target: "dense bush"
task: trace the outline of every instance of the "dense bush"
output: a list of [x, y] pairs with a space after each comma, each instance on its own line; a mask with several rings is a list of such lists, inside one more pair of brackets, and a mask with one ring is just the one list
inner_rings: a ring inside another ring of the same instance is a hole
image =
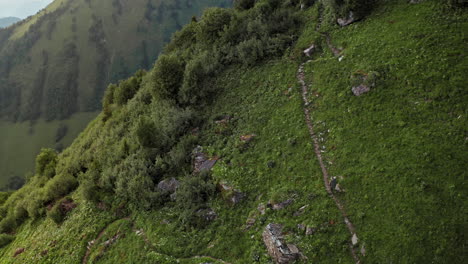
[[64, 220], [68, 212], [75, 206], [73, 202], [74, 202], [72, 198], [68, 197], [65, 197], [60, 200], [54, 204], [54, 206], [47, 212], [47, 216], [53, 220], [56, 224], [61, 224]]
[[0, 248], [3, 248], [4, 247], [13, 241], [15, 237], [12, 235], [4, 234], [0, 234]]
[[183, 76], [185, 65], [179, 55], [175, 54], [171, 54], [167, 55], [161, 55], [155, 65], [152, 75], [152, 79], [154, 87], [154, 93], [156, 97], [163, 99], [168, 99], [177, 101], [177, 97], [179, 89], [182, 84], [182, 80], [181, 76]]
[[45, 186], [44, 187], [44, 199], [46, 202], [51, 201], [68, 194], [69, 193], [74, 190], [78, 186], [78, 182], [76, 178], [69, 174], [61, 174], [47, 182]]
[[176, 203], [178, 208], [182, 210], [180, 217], [181, 222], [188, 226], [199, 226], [200, 222], [199, 215], [197, 215], [197, 211], [206, 207], [206, 203], [212, 198], [215, 193], [215, 186], [211, 179], [209, 172], [203, 172], [199, 174], [191, 176], [187, 176], [182, 180], [180, 185], [177, 190]]
[[36, 159], [36, 173], [41, 176], [44, 176], [48, 178], [52, 178], [55, 174], [55, 169], [57, 164], [57, 160], [58, 160], [56, 151], [52, 149], [42, 149]]
[[16, 227], [16, 221], [14, 217], [10, 215], [6, 216], [8, 217], [3, 218], [0, 222], [0, 233], [8, 233], [13, 231]]
[[231, 10], [227, 9], [219, 8], [208, 8], [204, 13], [197, 29], [197, 41], [210, 45], [217, 41], [220, 37], [225, 27], [229, 24], [231, 20], [233, 15]]
[[246, 10], [252, 8], [255, 4], [256, 0], [235, 0], [234, 3], [234, 7], [239, 10]]

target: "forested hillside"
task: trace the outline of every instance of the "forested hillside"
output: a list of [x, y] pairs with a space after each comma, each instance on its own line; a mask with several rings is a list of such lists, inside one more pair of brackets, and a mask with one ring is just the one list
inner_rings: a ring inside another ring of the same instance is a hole
[[150, 70], [140, 70], [127, 79], [108, 85], [102, 103], [102, 112], [70, 146], [60, 153], [52, 149], [43, 149], [36, 159], [35, 173], [28, 176], [26, 185], [16, 192], [0, 193], [0, 262], [5, 263], [404, 263], [466, 263], [466, 162], [467, 142], [466, 41], [465, 30], [468, 26], [466, 6], [455, 1], [349, 1], [238, 0], [232, 9], [210, 8], [176, 33]]
[[41, 147], [53, 147], [59, 151], [70, 144], [72, 140], [100, 110], [100, 104], [104, 91], [108, 84], [130, 76], [140, 69], [149, 69], [173, 33], [191, 20], [193, 16], [199, 16], [204, 8], [211, 6], [231, 6], [231, 0], [56, 0], [37, 14], [10, 27], [0, 30], [0, 189], [6, 184], [14, 187], [23, 174], [33, 170], [33, 161]]

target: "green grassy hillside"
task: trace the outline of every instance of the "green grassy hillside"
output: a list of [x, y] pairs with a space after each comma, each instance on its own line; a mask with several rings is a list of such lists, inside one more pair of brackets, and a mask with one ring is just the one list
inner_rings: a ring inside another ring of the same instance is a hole
[[[140, 68], [149, 69], [154, 61], [174, 32], [188, 22], [192, 17], [201, 15], [203, 9], [209, 6], [230, 6], [230, 0], [196, 0], [192, 1], [146, 0], [98, 0], [56, 0], [37, 14], [6, 29], [0, 29], [0, 119], [2, 129], [0, 131], [0, 189], [11, 176], [19, 177], [32, 169], [34, 158], [41, 147], [56, 147], [53, 138], [59, 122], [54, 120], [61, 120], [65, 123], [82, 124], [69, 126], [70, 135], [76, 135], [81, 132], [84, 124], [92, 120], [96, 115], [89, 114], [100, 110], [101, 100], [107, 84], [128, 77]], [[75, 118], [75, 113], [89, 118]], [[26, 121], [33, 121], [30, 129]], [[24, 135], [32, 135], [25, 142]], [[68, 146], [70, 139], [62, 146]]]
[[[300, 2], [261, 0], [253, 7], [246, 1], [235, 10], [209, 9], [198, 22], [193, 21], [176, 34], [151, 71], [138, 73], [130, 79], [108, 87], [103, 102], [103, 111], [61, 155], [52, 150], [43, 150], [36, 160], [36, 173], [23, 188], [13, 193], [0, 193], [0, 246], [0, 263], [273, 263], [262, 240], [262, 232], [269, 223], [283, 224], [286, 242], [296, 244], [303, 255], [296, 263], [379, 263], [462, 263], [466, 262], [466, 152], [466, 43], [464, 32], [468, 25], [468, 17], [464, 9], [451, 7], [438, 1], [428, 1], [415, 5], [403, 1], [379, 2], [357, 22], [342, 28], [333, 23], [342, 9], [319, 2], [300, 9]], [[193, 167], [198, 152], [219, 160], [210, 172], [197, 173]], [[323, 178], [324, 170], [337, 177], [342, 192], [327, 193]], [[157, 187], [159, 182], [173, 177], [181, 181], [174, 197]], [[359, 96], [354, 95], [350, 87], [367, 84], [371, 90]], [[301, 51], [313, 44], [317, 47], [310, 58], [305, 58]], [[349, 234], [342, 210], [356, 228]], [[315, 134], [309, 134], [304, 112], [310, 117]], [[289, 200], [284, 209], [274, 210], [274, 205]], [[317, 152], [323, 159], [325, 169], [319, 165]], [[333, 197], [344, 207], [338, 209]], [[302, 97], [305, 85], [309, 92]]]

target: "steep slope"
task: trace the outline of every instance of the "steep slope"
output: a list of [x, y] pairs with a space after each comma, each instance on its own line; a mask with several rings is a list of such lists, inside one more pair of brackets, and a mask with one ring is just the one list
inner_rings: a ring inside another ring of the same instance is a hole
[[[168, 42], [172, 33], [188, 22], [194, 16], [199, 16], [204, 8], [210, 6], [231, 6], [231, 0], [191, 0], [183, 1], [161, 0], [56, 0], [37, 14], [11, 27], [0, 30], [0, 128], [0, 188], [8, 181], [33, 170], [33, 158], [39, 151], [41, 147], [54, 147], [60, 150], [70, 142], [99, 111], [103, 92], [108, 84], [126, 78], [141, 68], [148, 69], [161, 51], [164, 44]], [[60, 137], [59, 128], [66, 126], [67, 138]]]
[[0, 18], [0, 28], [4, 28], [9, 26], [21, 20], [20, 18], [14, 17], [2, 17], [4, 18]]
[[[12, 194], [0, 194], [1, 211], [0, 234], [0, 259], [2, 263], [26, 262], [37, 263], [272, 263], [261, 237], [269, 223], [282, 224], [286, 242], [296, 245], [302, 253], [298, 263], [466, 263], [466, 187], [464, 182], [466, 145], [466, 63], [464, 30], [468, 25], [466, 10], [449, 9], [438, 1], [427, 1], [413, 6], [404, 1], [378, 4], [366, 18], [343, 28], [336, 26], [331, 6], [319, 3], [301, 10], [299, 3], [264, 0], [240, 10], [209, 9], [198, 23], [194, 21], [177, 33], [150, 73], [140, 72], [118, 85], [110, 85], [103, 100], [103, 111], [74, 142], [72, 146], [59, 155], [52, 150], [43, 150], [37, 159], [36, 173], [23, 188]], [[160, 181], [173, 178], [180, 182], [176, 192]], [[366, 85], [371, 90], [356, 97], [351, 88]], [[311, 57], [304, 59], [302, 51], [312, 45], [316, 47]], [[332, 187], [327, 176], [337, 176], [340, 191]], [[217, 160], [210, 172], [196, 172]]]

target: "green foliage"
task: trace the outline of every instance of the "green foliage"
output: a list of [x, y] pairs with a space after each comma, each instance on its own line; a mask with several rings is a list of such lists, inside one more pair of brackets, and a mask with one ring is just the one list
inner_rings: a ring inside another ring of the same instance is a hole
[[41, 176], [48, 178], [52, 178], [55, 174], [55, 170], [57, 163], [58, 159], [56, 151], [52, 149], [42, 149], [38, 156], [36, 158], [36, 173]]
[[204, 44], [209, 45], [214, 43], [220, 38], [225, 27], [229, 25], [233, 15], [231, 10], [222, 8], [209, 8], [205, 10], [197, 28], [197, 41]]
[[177, 101], [178, 97], [177, 96], [180, 88], [182, 84], [182, 80], [181, 76], [183, 76], [185, 65], [179, 55], [174, 53], [166, 55], [161, 55], [157, 61], [154, 68], [152, 72], [152, 79], [154, 87], [153, 89], [155, 97], [163, 99], [167, 99]]
[[53, 220], [56, 224], [61, 224], [64, 220], [67, 215], [68, 211], [72, 209], [71, 207], [73, 203], [73, 199], [69, 197], [65, 197], [56, 202], [55, 203], [53, 207], [47, 212], [47, 216]]
[[8, 233], [13, 231], [16, 227], [17, 226], [15, 218], [13, 216], [7, 215], [9, 216], [5, 217], [1, 220], [0, 221], [0, 234], [3, 233]]
[[51, 201], [64, 196], [68, 194], [74, 190], [78, 187], [78, 183], [77, 179], [68, 173], [64, 173], [59, 175], [48, 181], [44, 187], [44, 201]]
[[13, 235], [4, 234], [0, 234], [0, 249], [11, 243], [15, 238]]
[[256, 0], [235, 0], [234, 3], [234, 7], [239, 10], [246, 10], [252, 8], [255, 4]]
[[197, 211], [206, 207], [206, 203], [212, 198], [215, 192], [215, 187], [208, 172], [203, 172], [199, 174], [191, 176], [186, 176], [181, 182], [180, 186], [177, 190], [176, 201], [177, 206], [182, 210], [180, 217], [182, 223], [188, 226], [202, 227], [204, 222], [201, 215], [197, 214]]

